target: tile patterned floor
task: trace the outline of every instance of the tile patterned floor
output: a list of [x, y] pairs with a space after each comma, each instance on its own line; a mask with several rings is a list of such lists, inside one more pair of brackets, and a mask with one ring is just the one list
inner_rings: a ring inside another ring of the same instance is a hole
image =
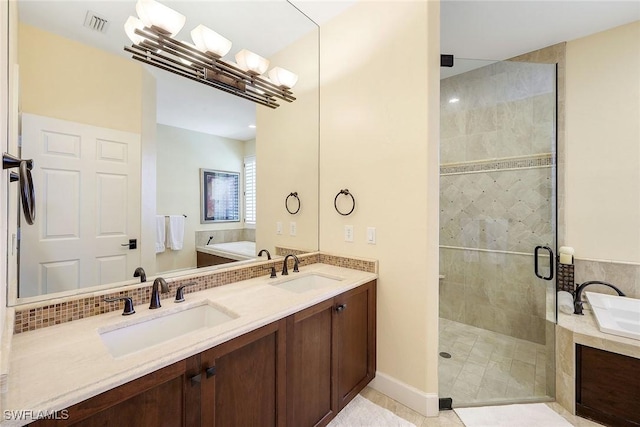
[[[366, 387], [361, 393], [362, 396], [382, 407], [389, 410], [404, 419], [412, 423], [418, 427], [465, 427], [454, 411], [441, 411], [438, 417], [431, 417], [427, 418], [369, 387]], [[598, 427], [600, 424], [572, 415], [555, 402], [548, 402], [547, 405], [562, 416], [575, 427]], [[377, 427], [386, 427], [384, 426], [374, 426]], [[513, 427], [517, 427], [516, 423]]]
[[440, 337], [439, 352], [449, 353], [452, 358], [439, 357], [439, 394], [443, 397], [452, 397], [454, 407], [533, 400], [544, 400], [546, 395], [545, 346], [441, 318], [439, 327]]

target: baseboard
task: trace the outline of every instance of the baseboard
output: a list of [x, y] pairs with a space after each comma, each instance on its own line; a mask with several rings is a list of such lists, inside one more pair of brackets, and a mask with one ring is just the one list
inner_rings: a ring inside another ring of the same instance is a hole
[[416, 388], [378, 371], [374, 379], [369, 386], [419, 413], [424, 416], [431, 417], [437, 417], [439, 412], [439, 402], [438, 395], [433, 393], [426, 393]]

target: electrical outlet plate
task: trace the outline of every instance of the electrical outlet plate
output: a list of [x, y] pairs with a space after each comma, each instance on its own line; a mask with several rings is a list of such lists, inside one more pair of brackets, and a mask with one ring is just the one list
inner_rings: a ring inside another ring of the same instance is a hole
[[297, 226], [296, 222], [290, 222], [290, 228], [289, 232], [290, 236], [296, 236], [297, 230]]
[[282, 222], [278, 221], [276, 224], [276, 234], [278, 235], [282, 235], [283, 231], [283, 227]]
[[354, 240], [354, 235], [353, 226], [351, 225], [345, 225], [344, 228], [344, 238], [346, 242], [353, 242]]

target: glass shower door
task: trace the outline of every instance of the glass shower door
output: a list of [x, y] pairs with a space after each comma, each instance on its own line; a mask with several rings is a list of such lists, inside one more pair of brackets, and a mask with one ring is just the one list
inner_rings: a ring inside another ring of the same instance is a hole
[[[454, 407], [471, 405], [547, 399], [554, 396], [554, 359], [555, 285], [534, 276], [534, 248], [539, 245], [556, 249], [556, 80], [555, 65], [505, 61], [497, 62], [456, 60], [466, 70], [459, 74], [445, 76], [441, 81], [440, 207], [440, 274], [445, 277], [440, 281], [440, 397], [452, 397]], [[540, 256], [540, 272], [551, 259]]]

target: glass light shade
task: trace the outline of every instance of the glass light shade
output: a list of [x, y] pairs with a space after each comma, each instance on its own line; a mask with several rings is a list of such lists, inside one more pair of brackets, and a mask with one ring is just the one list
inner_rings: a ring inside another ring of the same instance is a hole
[[141, 21], [148, 27], [155, 26], [167, 32], [172, 36], [176, 35], [182, 28], [186, 21], [186, 17], [170, 8], [154, 0], [139, 0], [136, 4], [136, 11]]
[[140, 20], [132, 16], [130, 16], [127, 20], [124, 25], [125, 32], [131, 41], [136, 45], [141, 43], [144, 39], [143, 37], [135, 33], [135, 29], [144, 29], [144, 24]]
[[222, 36], [209, 28], [200, 24], [191, 31], [191, 37], [197, 49], [203, 52], [208, 52], [220, 57], [222, 57], [228, 53], [232, 46], [232, 42]]
[[251, 73], [260, 75], [264, 73], [267, 69], [269, 65], [269, 61], [266, 59], [246, 49], [243, 49], [235, 55], [236, 62], [240, 68]]
[[298, 77], [295, 73], [280, 67], [275, 67], [268, 72], [269, 79], [277, 86], [284, 87], [290, 89], [297, 83]]

